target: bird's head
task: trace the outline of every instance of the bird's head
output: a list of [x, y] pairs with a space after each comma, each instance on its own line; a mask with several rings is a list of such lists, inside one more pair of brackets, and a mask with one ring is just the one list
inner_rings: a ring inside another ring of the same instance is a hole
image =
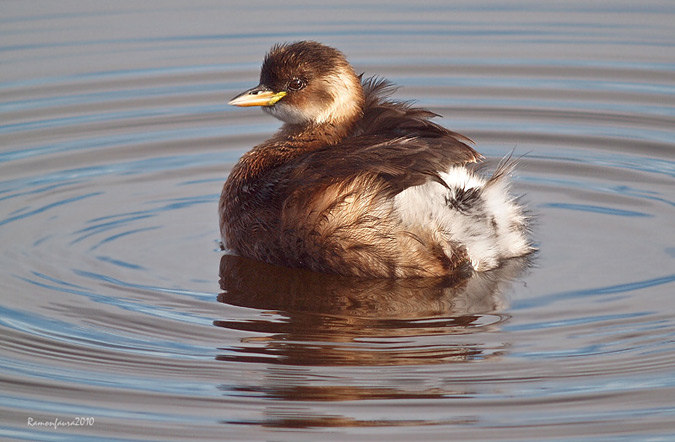
[[237, 106], [262, 106], [263, 110], [290, 125], [297, 125], [346, 124], [360, 117], [364, 107], [364, 94], [360, 79], [341, 52], [333, 48], [311, 41], [303, 41], [295, 43], [275, 45], [266, 56], [262, 65], [259, 84], [232, 99], [229, 104]]

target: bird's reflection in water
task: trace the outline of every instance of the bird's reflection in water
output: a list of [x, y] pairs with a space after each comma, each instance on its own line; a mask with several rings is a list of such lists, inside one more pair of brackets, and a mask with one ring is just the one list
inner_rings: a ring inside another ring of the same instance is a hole
[[475, 344], [467, 344], [466, 339], [453, 344], [453, 338], [434, 339], [432, 345], [401, 345], [402, 341], [411, 342], [409, 338], [473, 333], [490, 329], [508, 318], [502, 312], [502, 290], [527, 267], [525, 260], [510, 260], [497, 270], [485, 273], [466, 271], [445, 279], [368, 280], [320, 274], [305, 270], [284, 268], [225, 254], [221, 260], [220, 272], [222, 292], [219, 297], [221, 303], [274, 312], [269, 319], [259, 317], [245, 320], [217, 320], [214, 325], [225, 328], [260, 333], [263, 337], [244, 339], [241, 346], [222, 355], [218, 359], [290, 365], [374, 365], [427, 364], [454, 361], [464, 361], [490, 356], [483, 353], [479, 338]]
[[[507, 261], [501, 268], [485, 273], [476, 273], [468, 270], [444, 279], [368, 280], [315, 273], [310, 271], [278, 267], [240, 257], [224, 255], [220, 264], [220, 284], [223, 291], [217, 299], [222, 303], [259, 310], [247, 319], [226, 319], [214, 321], [215, 326], [238, 331], [253, 332], [236, 346], [224, 347], [217, 360], [242, 363], [258, 363], [266, 365], [264, 379], [252, 379], [250, 385], [222, 386], [230, 394], [294, 401], [326, 402], [378, 399], [430, 399], [462, 396], [473, 393], [455, 386], [401, 385], [400, 378], [389, 381], [384, 373], [367, 382], [348, 373], [361, 367], [416, 366], [484, 360], [498, 356], [506, 351], [508, 344], [500, 340], [488, 342], [481, 338], [483, 331], [494, 330], [509, 317], [503, 311], [503, 291], [529, 266], [526, 259]], [[267, 410], [265, 418], [255, 424], [282, 428], [377, 425], [372, 419], [361, 421], [358, 416], [323, 416], [308, 408], [307, 413], [277, 405]], [[418, 425], [413, 422], [383, 421], [381, 425]], [[329, 378], [328, 382], [318, 380], [312, 372], [321, 367], [320, 379]]]

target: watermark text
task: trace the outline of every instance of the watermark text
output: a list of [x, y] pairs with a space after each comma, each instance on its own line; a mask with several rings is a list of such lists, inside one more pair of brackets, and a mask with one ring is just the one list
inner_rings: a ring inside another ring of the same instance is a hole
[[36, 419], [32, 417], [27, 417], [27, 427], [34, 427], [57, 429], [67, 427], [74, 427], [93, 426], [95, 422], [95, 417], [75, 417], [69, 420], [64, 420], [57, 418], [46, 420]]

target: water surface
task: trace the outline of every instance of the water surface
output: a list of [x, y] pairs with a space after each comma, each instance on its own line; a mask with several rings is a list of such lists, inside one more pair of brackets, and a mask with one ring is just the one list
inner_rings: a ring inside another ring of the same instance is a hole
[[[158, 2], [100, 3], [72, 2], [5, 2], [0, 5], [0, 186], [0, 434], [7, 440], [53, 441], [134, 440], [309, 440], [675, 441], [675, 210], [675, 6], [666, 1], [545, 4], [538, 2], [393, 2], [388, 6], [358, 2], [308, 5], [301, 2]], [[273, 43], [310, 38], [342, 49], [360, 73], [381, 75], [402, 86], [395, 98], [412, 99], [442, 115], [439, 122], [474, 139], [491, 168], [512, 151], [521, 158], [512, 186], [534, 215], [533, 237], [540, 252], [488, 273], [446, 280], [362, 282], [273, 267], [220, 253], [216, 205], [222, 183], [241, 154], [273, 133], [280, 124], [259, 111], [226, 107], [227, 99], [255, 84], [263, 54]]]

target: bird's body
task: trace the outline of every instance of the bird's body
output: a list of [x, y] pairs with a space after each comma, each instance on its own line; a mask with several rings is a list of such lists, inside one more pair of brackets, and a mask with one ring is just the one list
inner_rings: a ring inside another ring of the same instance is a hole
[[499, 265], [500, 260], [529, 253], [531, 248], [526, 237], [527, 222], [522, 210], [508, 193], [506, 176], [511, 166], [502, 163], [490, 179], [485, 179], [465, 166], [483, 159], [469, 144], [469, 139], [429, 121], [436, 114], [402, 103], [387, 100], [392, 88], [386, 81], [373, 79], [361, 81], [339, 51], [314, 42], [300, 42], [273, 47], [263, 63], [260, 85], [236, 97], [230, 103], [242, 106], [257, 105], [286, 123], [275, 136], [246, 153], [233, 169], [224, 186], [219, 206], [221, 233], [226, 247], [241, 255], [283, 266], [308, 268], [316, 271], [366, 277], [416, 277], [448, 275], [461, 266], [469, 264], [476, 270], [488, 270]]

